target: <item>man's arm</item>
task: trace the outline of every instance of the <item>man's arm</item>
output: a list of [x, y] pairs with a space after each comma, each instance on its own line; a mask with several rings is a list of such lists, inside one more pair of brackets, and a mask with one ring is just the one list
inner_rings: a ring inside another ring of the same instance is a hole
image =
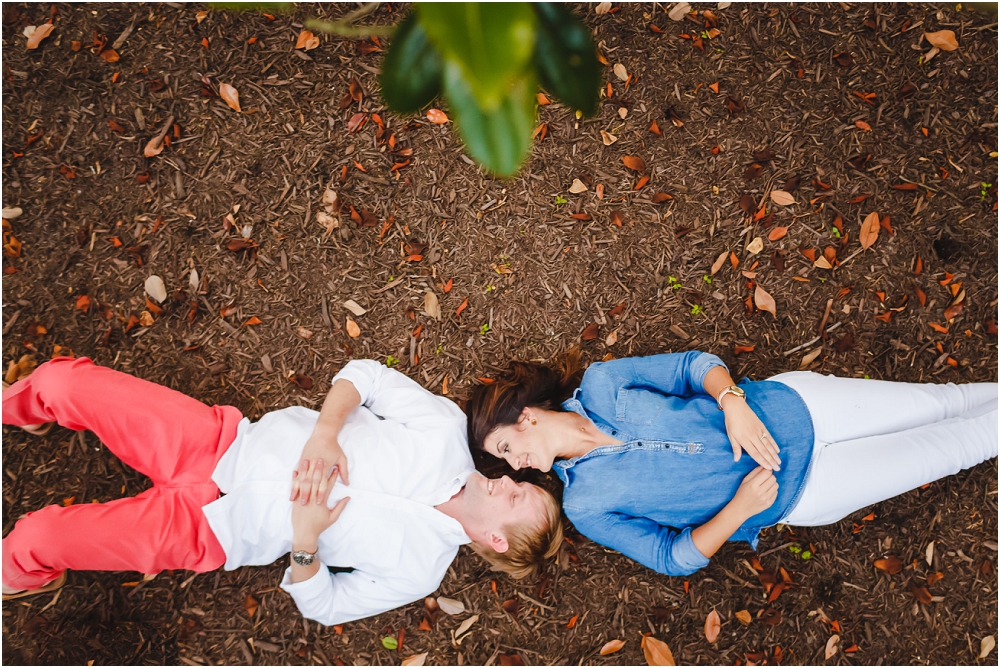
[[[336, 466], [339, 474], [345, 485], [349, 485], [348, 468], [348, 461], [337, 439], [348, 415], [361, 404], [361, 397], [351, 380], [339, 379], [334, 382], [323, 403], [320, 414], [312, 433], [303, 448], [301, 460], [311, 461], [322, 459], [330, 466]], [[293, 477], [290, 500], [294, 501], [300, 497], [304, 502], [309, 493], [311, 481], [295, 473]]]

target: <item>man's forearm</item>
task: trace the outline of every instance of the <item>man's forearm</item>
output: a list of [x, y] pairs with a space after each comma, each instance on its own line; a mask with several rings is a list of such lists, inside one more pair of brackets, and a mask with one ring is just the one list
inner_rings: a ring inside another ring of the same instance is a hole
[[748, 519], [730, 501], [717, 515], [707, 522], [693, 530], [691, 535], [696, 548], [707, 558], [711, 558], [715, 553], [736, 531]]
[[336, 436], [342, 429], [348, 415], [361, 404], [361, 396], [352, 382], [341, 379], [335, 382], [328, 393], [323, 403], [315, 429], [324, 431]]

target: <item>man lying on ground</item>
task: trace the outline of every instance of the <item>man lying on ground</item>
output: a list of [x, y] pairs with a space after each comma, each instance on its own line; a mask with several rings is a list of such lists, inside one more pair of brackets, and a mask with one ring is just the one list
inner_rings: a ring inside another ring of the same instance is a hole
[[[329, 626], [377, 614], [427, 596], [438, 588], [460, 545], [467, 544], [494, 566], [517, 577], [527, 575], [558, 549], [562, 537], [558, 504], [544, 489], [507, 478], [487, 479], [475, 471], [466, 442], [465, 415], [452, 401], [432, 394], [402, 374], [371, 360], [350, 361], [335, 377], [320, 413], [298, 406], [270, 412], [253, 424], [232, 406], [208, 406], [174, 390], [93, 364], [89, 359], [56, 358], [40, 366], [31, 376], [3, 390], [3, 423], [44, 434], [53, 422], [74, 430], [91, 429], [118, 458], [151, 478], [153, 486], [137, 496], [100, 504], [52, 505], [23, 517], [3, 540], [3, 599], [58, 589], [66, 580], [65, 570], [129, 570], [153, 574], [165, 569], [186, 569], [198, 572], [268, 564], [290, 551], [293, 558], [280, 586], [293, 597], [303, 616]], [[330, 575], [325, 566], [354, 569]]]

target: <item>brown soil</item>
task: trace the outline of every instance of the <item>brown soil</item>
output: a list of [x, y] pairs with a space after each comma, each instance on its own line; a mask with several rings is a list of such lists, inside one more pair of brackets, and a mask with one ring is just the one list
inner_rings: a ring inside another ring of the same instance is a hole
[[[50, 5], [3, 5], [3, 200], [25, 210], [10, 226], [23, 247], [20, 257], [4, 256], [3, 364], [31, 350], [48, 360], [55, 345], [213, 403], [232, 403], [252, 418], [287, 405], [317, 406], [333, 373], [351, 357], [396, 358], [400, 369], [430, 389], [459, 399], [511, 359], [548, 359], [578, 342], [588, 324], [599, 325], [597, 337], [581, 342], [586, 360], [699, 348], [722, 356], [737, 376], [760, 378], [797, 368], [818, 329], [829, 299], [831, 333], [814, 371], [905, 381], [997, 381], [997, 219], [996, 184], [997, 33], [995, 20], [942, 5], [747, 5], [718, 11], [720, 36], [693, 47], [700, 24], [670, 22], [659, 5], [635, 4], [600, 18], [583, 6], [611, 66], [620, 61], [635, 77], [628, 88], [607, 68], [613, 92], [596, 119], [580, 122], [558, 104], [539, 108], [548, 132], [517, 179], [498, 183], [468, 162], [451, 126], [395, 117], [381, 109], [374, 78], [382, 56], [355, 41], [326, 37], [309, 53], [292, 52], [301, 21], [312, 15], [340, 16], [349, 8], [299, 5], [293, 17], [213, 12], [199, 25], [191, 5], [57, 5], [56, 29], [37, 51], [25, 51], [22, 28], [48, 20]], [[830, 664], [977, 664], [981, 637], [997, 634], [997, 470], [996, 459], [823, 528], [765, 534], [757, 555], [769, 572], [785, 568], [795, 583], [769, 605], [746, 544], [731, 544], [688, 581], [656, 574], [596, 544], [576, 538], [544, 581], [519, 583], [491, 574], [474, 554], [463, 550], [440, 589], [482, 617], [460, 646], [449, 635], [465, 617], [439, 617], [432, 632], [420, 631], [421, 602], [335, 630], [302, 621], [289, 597], [276, 588], [283, 565], [204, 574], [165, 573], [136, 587], [137, 573], [74, 573], [60, 594], [3, 604], [3, 653], [7, 664], [389, 664], [428, 650], [428, 663], [642, 664], [641, 634], [653, 632], [685, 663], [774, 662], [820, 664], [831, 629], [817, 609], [840, 625], [841, 649]], [[93, 437], [60, 429], [41, 439], [4, 427], [4, 535], [20, 515], [50, 503], [104, 501], [141, 492], [149, 481], [118, 463]], [[798, 176], [797, 203], [749, 225], [739, 203], [747, 193], [754, 201]], [[155, 272], [175, 296], [151, 326], [124, 327], [146, 308], [142, 281]], [[397, 172], [371, 118], [353, 135], [346, 125], [356, 112], [379, 113], [399, 148], [412, 148], [412, 163]], [[317, 219], [326, 185], [375, 223], [351, 222], [346, 207], [331, 235]], [[953, 29], [961, 47], [919, 65], [921, 31]], [[892, 220], [872, 248], [859, 254], [859, 222], [872, 209]], [[158, 158], [144, 159], [141, 150], [172, 114], [181, 134]], [[244, 114], [202, 94], [202, 77], [238, 88]], [[134, 29], [110, 64], [90, 50], [96, 31], [112, 42], [131, 25]], [[777, 301], [777, 318], [745, 303], [757, 281]], [[931, 604], [918, 603], [908, 585], [940, 570]], [[833, 270], [814, 268], [801, 251], [830, 247], [841, 265]], [[964, 310], [948, 324], [943, 311], [954, 299], [945, 272], [967, 292]], [[366, 308], [356, 340], [345, 333], [348, 298]], [[642, 156], [652, 179], [642, 189], [620, 158]], [[703, 638], [704, 617], [714, 608], [722, 617], [722, 635], [714, 645]], [[901, 557], [906, 569], [891, 577], [872, 567], [885, 553]], [[421, 313], [427, 289], [438, 293], [444, 317], [436, 322]], [[366, 92], [362, 103], [338, 106], [355, 76]], [[741, 260], [705, 280], [713, 261], [727, 249]], [[765, 148], [775, 153], [755, 180], [743, 175]], [[406, 629], [401, 652], [386, 651], [379, 638]], [[365, 20], [391, 24], [403, 9], [393, 4]], [[245, 224], [253, 249], [227, 251]], [[601, 645], [615, 637], [626, 641], [621, 652], [600, 657]], [[849, 237], [844, 245], [831, 233], [837, 212]], [[591, 186], [582, 196], [567, 192], [575, 177]], [[222, 220], [238, 205], [236, 229], [226, 232]], [[814, 553], [805, 561], [787, 550], [791, 542]], [[758, 256], [745, 249], [756, 235], [766, 239]], [[291, 383], [288, 374], [310, 377], [311, 390]], [[203, 277], [197, 291], [188, 286], [191, 266]], [[755, 619], [745, 628], [734, 615], [745, 608]], [[788, 227], [787, 237], [768, 242], [773, 227]], [[248, 594], [260, 602], [252, 618], [244, 605]], [[936, 541], [932, 565], [924, 559], [928, 541]], [[88, 313], [75, 307], [81, 295], [91, 298]], [[605, 147], [600, 129], [619, 137]], [[500, 604], [520, 600], [513, 615]], [[411, 331], [421, 332], [411, 357]]]

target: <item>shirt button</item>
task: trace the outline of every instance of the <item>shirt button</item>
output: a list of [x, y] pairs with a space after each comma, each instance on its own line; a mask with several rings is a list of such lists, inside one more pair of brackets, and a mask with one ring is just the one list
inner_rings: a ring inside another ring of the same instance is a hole
[[617, 431], [614, 431], [613, 429], [612, 433], [613, 435], [617, 435]]

